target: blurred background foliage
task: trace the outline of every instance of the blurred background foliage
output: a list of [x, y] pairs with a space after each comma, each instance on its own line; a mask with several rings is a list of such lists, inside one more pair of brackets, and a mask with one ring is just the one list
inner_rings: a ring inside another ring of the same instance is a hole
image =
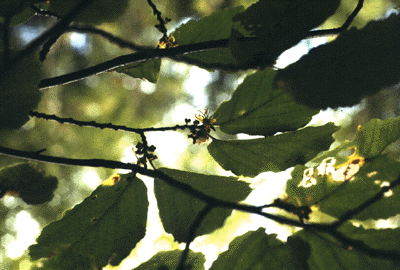
[[[214, 111], [222, 101], [229, 99], [232, 92], [246, 73], [227, 73], [220, 71], [210, 72], [163, 58], [159, 82], [154, 84], [114, 72], [98, 75], [73, 83], [42, 90], [43, 95], [37, 111], [62, 117], [71, 117], [78, 120], [117, 124], [136, 128], [168, 126], [184, 123], [184, 118], [193, 118], [197, 111], [207, 108]], [[39, 164], [47, 173], [57, 176], [60, 181], [53, 201], [37, 206], [28, 205], [18, 198], [7, 196], [0, 201], [0, 269], [29, 269], [32, 264], [24, 251], [33, 242], [43, 226], [62, 217], [62, 213], [87, 197], [101, 181], [111, 176], [115, 171], [104, 169], [85, 168], [47, 164]], [[32, 119], [20, 130], [0, 131], [1, 144], [7, 147], [29, 151], [36, 151], [46, 148], [45, 155], [75, 158], [96, 158], [136, 162], [131, 148], [141, 139], [137, 136], [125, 132], [82, 127], [37, 119]], [[44, 63], [46, 77], [52, 77], [83, 69], [124, 54], [132, 53], [131, 50], [121, 48], [96, 35], [70, 32], [62, 35], [50, 51]], [[211, 174], [220, 174], [221, 170], [208, 154], [204, 145], [193, 145], [186, 132], [148, 133], [148, 141], [157, 147], [156, 153], [159, 157], [156, 165]], [[143, 45], [156, 47], [161, 35], [153, 25], [159, 24], [146, 1], [131, 0], [127, 12], [113, 23], [97, 25], [102, 29], [122, 38]], [[344, 127], [336, 134], [337, 140], [352, 139], [357, 126], [366, 122], [371, 118], [387, 118], [399, 115], [399, 90], [395, 86], [367, 99], [355, 110], [341, 115], [340, 109], [332, 114], [340, 117]], [[167, 26], [170, 33], [178, 25], [190, 19], [197, 19], [222, 9], [242, 5], [246, 7], [257, 1], [253, 0], [154, 0], [162, 15], [173, 19]], [[53, 17], [35, 16], [25, 23], [12, 27], [14, 45], [21, 48], [56, 21]], [[393, 5], [391, 0], [366, 0], [363, 8], [352, 24], [360, 29], [370, 20], [384, 17]], [[213, 243], [219, 246], [232, 240], [224, 234], [249, 218], [245, 214], [237, 213], [234, 220], [228, 219], [226, 228], [217, 231], [204, 241], [204, 245]], [[332, 28], [340, 26], [356, 6], [357, 0], [343, 0], [338, 12], [325, 23], [322, 28]], [[160, 249], [170, 249], [178, 247], [170, 237], [164, 235], [151, 244]], [[21, 160], [0, 155], [0, 166], [12, 164]], [[255, 189], [261, 183], [252, 182]], [[141, 257], [133, 251], [132, 256]], [[228, 135], [216, 134], [223, 138]], [[149, 258], [149, 253], [143, 261]]]

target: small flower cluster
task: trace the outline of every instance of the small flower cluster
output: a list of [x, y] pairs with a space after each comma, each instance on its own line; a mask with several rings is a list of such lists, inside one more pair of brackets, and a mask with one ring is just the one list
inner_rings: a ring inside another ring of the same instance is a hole
[[140, 142], [136, 144], [136, 149], [133, 148], [132, 151], [133, 150], [137, 159], [137, 164], [140, 165], [144, 165], [144, 167], [147, 163], [147, 161], [152, 161], [158, 158], [157, 157], [157, 156], [153, 154], [156, 148], [154, 145], [147, 147], [142, 143]]
[[[193, 139], [193, 144], [201, 144], [207, 142], [209, 138], [209, 134], [212, 130], [216, 131], [212, 124], [216, 122], [216, 119], [211, 118], [211, 116], [210, 112], [207, 108], [204, 112], [200, 112], [201, 114], [199, 115], [195, 115], [196, 120], [193, 122], [193, 126], [189, 128], [191, 133], [188, 137]], [[189, 119], [185, 119], [186, 124], [188, 124], [192, 121]], [[201, 126], [197, 126], [201, 123], [200, 122], [204, 125]]]

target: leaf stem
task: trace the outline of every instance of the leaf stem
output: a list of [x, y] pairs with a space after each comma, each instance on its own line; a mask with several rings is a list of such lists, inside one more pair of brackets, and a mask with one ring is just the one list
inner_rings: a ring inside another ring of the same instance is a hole
[[185, 248], [183, 252], [182, 253], [179, 265], [178, 264], [177, 270], [185, 270], [185, 263], [190, 250], [189, 247], [190, 247], [190, 243], [194, 240], [195, 234], [198, 228], [201, 226], [202, 222], [206, 216], [210, 213], [213, 208], [213, 206], [209, 204], [207, 204], [197, 215], [195, 219], [191, 225], [189, 229]]

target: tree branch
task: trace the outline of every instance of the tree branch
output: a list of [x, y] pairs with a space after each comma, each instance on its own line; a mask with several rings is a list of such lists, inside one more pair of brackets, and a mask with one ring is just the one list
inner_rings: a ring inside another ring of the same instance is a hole
[[21, 61], [25, 58], [30, 55], [42, 45], [47, 40], [53, 36], [62, 33], [66, 27], [70, 24], [73, 18], [94, 2], [94, 0], [84, 0], [68, 13], [58, 22], [48, 30], [42, 34], [28, 45], [26, 48], [21, 51], [11, 60], [9, 64], [3, 64], [0, 68], [0, 76], [7, 76], [7, 72], [13, 68], [17, 63]]
[[226, 201], [215, 198], [195, 189], [190, 185], [180, 182], [158, 170], [152, 170], [146, 169], [135, 164], [99, 159], [77, 159], [65, 158], [41, 155], [39, 152], [29, 152], [7, 148], [0, 146], [0, 154], [26, 159], [63, 165], [80, 166], [99, 167], [115, 169], [126, 169], [144, 175], [162, 180], [170, 186], [174, 187], [191, 196], [219, 208], [233, 209], [254, 214], [260, 215], [280, 223], [304, 228], [309, 227], [321, 231], [328, 231], [332, 228], [331, 224], [324, 224], [312, 223], [302, 224], [302, 223], [289, 218], [284, 217], [263, 212], [259, 207]]
[[[228, 48], [229, 39], [220, 39], [222, 40], [217, 40], [185, 45], [181, 45], [173, 48], [165, 49], [158, 49], [146, 50], [127, 55], [121, 56], [94, 66], [75, 72], [55, 77], [42, 80], [39, 85], [39, 89], [44, 89], [77, 81], [87, 77], [115, 69], [119, 67], [135, 64], [155, 59], [166, 57], [178, 61], [191, 62], [191, 60], [182, 58], [183, 55], [217, 49]], [[319, 36], [335, 34], [338, 34], [347, 29], [363, 6], [363, 0], [359, 0], [357, 7], [342, 26], [334, 29], [310, 31], [303, 39]], [[228, 70], [237, 71], [245, 69], [244, 67], [223, 65], [220, 65], [220, 68], [225, 68]], [[209, 67], [218, 67], [218, 65]]]
[[84, 126], [97, 128], [104, 129], [111, 129], [117, 131], [125, 131], [140, 134], [144, 132], [157, 131], [170, 131], [183, 130], [193, 128], [200, 127], [202, 126], [190, 125], [178, 125], [171, 127], [166, 127], [154, 128], [154, 127], [138, 129], [139, 128], [132, 128], [120, 125], [115, 125], [111, 123], [103, 124], [97, 123], [93, 121], [79, 121], [72, 118], [61, 118], [54, 115], [49, 115], [42, 113], [30, 111], [29, 115], [31, 116], [47, 120], [52, 120], [56, 121], [61, 124], [66, 123], [84, 127]]
[[90, 76], [99, 74], [107, 71], [111, 71], [117, 68], [133, 64], [136, 64], [147, 61], [164, 57], [172, 58], [177, 55], [182, 55], [190, 53], [199, 52], [221, 48], [225, 48], [228, 44], [229, 39], [224, 39], [222, 40], [210, 41], [180, 46], [168, 49], [157, 49], [142, 51], [118, 57], [89, 68], [52, 78], [42, 80], [39, 85], [39, 89], [43, 89], [74, 82]]
[[338, 34], [346, 30], [350, 26], [354, 19], [362, 8], [363, 6], [364, 0], [359, 0], [357, 6], [342, 26], [337, 28], [324, 30], [320, 30], [310, 31], [306, 38], [320, 37], [321, 36]]
[[154, 48], [147, 46], [141, 46], [129, 41], [127, 41], [112, 34], [101, 29], [98, 29], [91, 26], [81, 25], [70, 25], [66, 30], [66, 32], [70, 32], [87, 33], [99, 35], [104, 38], [108, 40], [110, 42], [116, 44], [120, 47], [123, 48], [127, 48], [138, 51], [146, 50], [150, 50], [154, 49]]

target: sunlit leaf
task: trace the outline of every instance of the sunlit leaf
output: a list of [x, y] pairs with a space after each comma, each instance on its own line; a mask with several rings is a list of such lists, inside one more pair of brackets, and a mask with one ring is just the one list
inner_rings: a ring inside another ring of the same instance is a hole
[[0, 191], [1, 197], [8, 192], [12, 195], [20, 197], [25, 202], [28, 204], [40, 204], [51, 201], [54, 196], [54, 191], [57, 187], [58, 183], [58, 179], [53, 176], [46, 176], [43, 171], [38, 170], [32, 163], [20, 163], [17, 164], [1, 168], [0, 173]]
[[372, 157], [378, 155], [391, 143], [397, 140], [400, 136], [400, 117], [396, 118], [383, 120], [376, 119], [372, 119], [367, 123], [359, 127], [359, 130], [357, 134], [356, 141], [360, 150], [359, 150], [362, 155], [367, 158]]
[[[207, 205], [205, 203], [170, 186], [160, 180], [156, 180], [154, 188], [162, 222], [166, 232], [171, 233], [177, 242], [186, 242], [189, 228], [199, 212]], [[227, 201], [236, 202], [243, 200], [248, 196], [251, 190], [248, 183], [239, 180], [235, 177], [226, 177], [200, 174], [163, 168], [162, 167], [161, 171], [180, 182], [190, 185], [195, 189], [213, 197]], [[231, 214], [232, 210], [224, 209], [213, 209], [206, 217], [197, 231], [195, 237], [210, 233], [223, 226], [225, 219]]]
[[392, 34], [400, 31], [400, 16], [394, 15], [383, 21], [371, 22], [361, 30], [352, 29], [343, 33], [334, 41], [313, 49], [309, 53], [293, 64], [280, 71], [276, 77], [277, 85], [285, 86], [298, 102], [314, 108], [320, 108], [344, 106], [350, 106], [358, 103], [362, 98], [375, 93], [385, 87], [397, 84], [400, 80], [400, 57], [397, 53], [400, 49], [400, 43], [398, 37]]
[[[339, 217], [349, 211], [358, 207], [381, 191], [382, 187], [387, 186], [400, 175], [400, 163], [386, 156], [381, 156], [367, 162], [359, 153], [356, 147], [349, 143], [345, 143], [334, 150], [323, 154], [324, 159], [317, 165], [310, 168], [303, 166], [296, 166], [292, 173], [292, 178], [287, 182], [286, 191], [291, 202], [298, 205], [311, 205], [316, 204], [319, 208], [319, 210], [335, 217]], [[379, 200], [360, 213], [351, 218], [360, 220], [388, 218], [397, 214], [400, 210], [400, 205], [397, 203], [400, 197], [400, 189], [396, 188], [391, 191], [389, 191]]]
[[[174, 250], [172, 251], [164, 251], [160, 252], [155, 255], [148, 261], [143, 263], [132, 270], [175, 270], [179, 264], [182, 253], [182, 250]], [[195, 270], [204, 270], [205, 257], [202, 253], [198, 252], [197, 253], [190, 251], [185, 264], [188, 269]]]
[[229, 245], [229, 249], [226, 251], [220, 254], [216, 261], [211, 266], [210, 270], [224, 270], [228, 269], [232, 270], [253, 269], [307, 269], [306, 261], [310, 254], [310, 249], [307, 243], [298, 238], [289, 237], [287, 243], [285, 243], [276, 238], [276, 234], [265, 235], [265, 228], [260, 228], [256, 231], [250, 231], [243, 235], [235, 238]]
[[67, 248], [71, 250], [76, 254], [82, 255], [82, 258], [90, 258], [96, 261], [98, 265], [103, 266], [108, 264], [117, 265], [127, 256], [136, 245], [145, 235], [146, 227], [148, 203], [147, 196], [147, 189], [141, 180], [129, 174], [121, 176], [120, 180], [113, 185], [101, 185], [87, 198], [82, 202], [66, 213], [62, 219], [52, 223], [45, 227], [37, 240], [37, 244], [33, 245], [29, 247], [29, 254], [33, 260], [45, 257], [48, 258], [54, 256], [60, 248]]
[[333, 141], [332, 134], [339, 129], [331, 123], [318, 127], [307, 127], [301, 130], [294, 132], [289, 132], [261, 139], [224, 141], [213, 139], [212, 143], [208, 146], [208, 150], [213, 157], [225, 170], [229, 170], [238, 175], [251, 176], [255, 176], [262, 172], [269, 171], [278, 172], [284, 170], [297, 164], [304, 164], [320, 152], [328, 148]]
[[[315, 270], [324, 269], [328, 270], [345, 269], [365, 270], [366, 269], [399, 269], [399, 229], [367, 230], [346, 224], [339, 231], [344, 234], [349, 238], [358, 241], [358, 244], [364, 244], [368, 247], [378, 250], [370, 254], [360, 251], [348, 244], [339, 242], [334, 238], [326, 233], [318, 233], [302, 230], [294, 235], [300, 237], [306, 241], [310, 245], [311, 251], [311, 255], [307, 262], [310, 270]], [[397, 256], [392, 253], [392, 261], [390, 258], [384, 258], [380, 251], [390, 253], [397, 250]]]
[[148, 61], [121, 67], [114, 70], [112, 71], [114, 71], [126, 74], [134, 78], [137, 78], [146, 80], [152, 83], [157, 83], [159, 76], [161, 64], [161, 59], [154, 59], [156, 60], [152, 60]]
[[[244, 7], [240, 6], [230, 9], [225, 9], [202, 18], [198, 21], [192, 20], [178, 27], [172, 34], [176, 40], [178, 46], [214, 40], [226, 39], [229, 37], [232, 25], [232, 17], [238, 13], [244, 11]], [[215, 68], [236, 67], [236, 61], [227, 47], [223, 49], [218, 49], [182, 56], [179, 58], [197, 66], [211, 69]]]
[[[339, 6], [341, 0], [283, 0], [279, 1], [273, 0], [261, 0], [251, 6], [244, 12], [237, 15], [233, 18], [233, 22], [240, 22], [235, 24], [231, 35], [229, 44], [233, 54], [240, 64], [250, 66], [270, 66], [274, 64], [278, 56], [286, 50], [292, 47], [302, 40], [309, 31], [323, 23], [329, 17], [333, 14]], [[250, 37], [254, 39], [248, 40], [243, 39]]]
[[272, 83], [277, 72], [271, 69], [265, 69], [249, 76], [238, 87], [229, 101], [222, 103], [214, 114], [218, 121], [214, 124], [219, 126], [222, 131], [229, 134], [245, 133], [253, 135], [262, 135], [269, 136], [279, 132], [295, 130], [306, 125], [318, 111], [296, 103], [290, 95], [281, 89], [274, 89]]

